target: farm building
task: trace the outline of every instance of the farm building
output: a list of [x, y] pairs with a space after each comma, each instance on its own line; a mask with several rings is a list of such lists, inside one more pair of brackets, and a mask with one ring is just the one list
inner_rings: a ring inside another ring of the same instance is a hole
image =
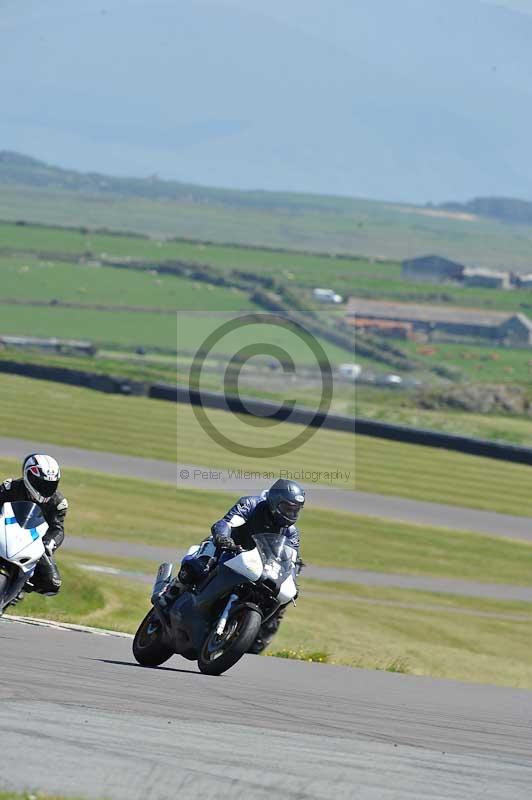
[[528, 346], [532, 346], [532, 323], [522, 312], [512, 316], [500, 326], [499, 335], [506, 345], [522, 346], [525, 342]]
[[421, 304], [402, 303], [370, 300], [365, 298], [351, 297], [347, 306], [346, 321], [355, 327], [357, 318], [368, 320], [380, 320], [407, 323], [411, 323], [413, 334], [424, 334], [430, 338], [435, 335], [448, 336], [453, 338], [466, 337], [477, 337], [495, 342], [527, 347], [532, 346], [532, 324], [525, 315], [482, 310]]
[[517, 284], [520, 288], [524, 288], [528, 289], [532, 288], [532, 274], [526, 274], [518, 276], [517, 280]]
[[461, 280], [465, 266], [436, 255], [429, 255], [403, 261], [402, 266], [402, 277], [409, 280], [425, 282], [438, 283], [454, 280]]
[[507, 272], [496, 272], [479, 268], [465, 268], [463, 272], [463, 281], [466, 286], [475, 286], [488, 288], [509, 289], [511, 288], [510, 274]]
[[409, 339], [413, 338], [413, 324], [408, 322], [389, 320], [380, 320], [356, 316], [350, 318], [349, 323], [353, 325], [356, 331], [362, 331], [386, 337], [405, 339]]

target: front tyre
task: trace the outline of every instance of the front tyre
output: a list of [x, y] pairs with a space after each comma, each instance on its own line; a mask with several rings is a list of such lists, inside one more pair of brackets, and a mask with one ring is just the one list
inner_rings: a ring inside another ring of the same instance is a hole
[[202, 648], [198, 661], [198, 667], [202, 673], [212, 675], [220, 675], [234, 665], [250, 648], [257, 636], [262, 622], [261, 614], [257, 610], [244, 607], [236, 610], [229, 618], [224, 632], [220, 637], [216, 632], [215, 626], [210, 632]]
[[141, 623], [135, 635], [132, 646], [133, 654], [139, 665], [153, 667], [158, 666], [168, 660], [174, 653], [173, 649], [168, 646], [164, 641], [164, 634], [162, 625], [153, 609], [151, 609]]
[[7, 574], [0, 569], [0, 617], [5, 609], [5, 598], [9, 585], [9, 578]]

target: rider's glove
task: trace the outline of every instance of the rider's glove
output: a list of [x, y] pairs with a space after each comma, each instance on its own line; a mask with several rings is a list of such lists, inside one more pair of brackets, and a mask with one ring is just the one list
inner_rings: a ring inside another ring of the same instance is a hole
[[307, 566], [299, 556], [295, 561], [296, 575], [300, 574], [304, 566]]
[[57, 547], [57, 545], [55, 541], [55, 539], [51, 538], [45, 542], [44, 545], [45, 550], [48, 555], [51, 556]]
[[220, 536], [215, 538], [215, 543], [218, 549], [231, 552], [240, 552], [241, 550], [240, 546], [236, 544], [232, 538], [227, 536]]

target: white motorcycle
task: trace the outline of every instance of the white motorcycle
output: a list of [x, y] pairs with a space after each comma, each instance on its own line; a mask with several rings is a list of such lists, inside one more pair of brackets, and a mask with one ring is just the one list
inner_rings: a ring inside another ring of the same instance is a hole
[[0, 616], [4, 610], [18, 595], [27, 581], [32, 577], [37, 563], [45, 553], [43, 539], [48, 527], [41, 510], [36, 504], [26, 501], [4, 502], [0, 510]]

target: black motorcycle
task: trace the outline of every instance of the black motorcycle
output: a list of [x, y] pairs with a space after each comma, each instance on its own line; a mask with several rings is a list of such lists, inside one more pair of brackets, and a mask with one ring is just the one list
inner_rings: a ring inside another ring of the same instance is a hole
[[[140, 625], [133, 642], [133, 656], [142, 666], [158, 666], [175, 654], [197, 661], [201, 672], [212, 675], [220, 675], [234, 665], [253, 645], [263, 624], [298, 595], [295, 581], [297, 553], [283, 534], [257, 534], [253, 536], [255, 548], [236, 554], [223, 551], [217, 555], [214, 566], [196, 586], [179, 594], [172, 604], [164, 611], [156, 606], [150, 610]], [[165, 563], [160, 566], [154, 588], [155, 597], [171, 579], [172, 565]]]

